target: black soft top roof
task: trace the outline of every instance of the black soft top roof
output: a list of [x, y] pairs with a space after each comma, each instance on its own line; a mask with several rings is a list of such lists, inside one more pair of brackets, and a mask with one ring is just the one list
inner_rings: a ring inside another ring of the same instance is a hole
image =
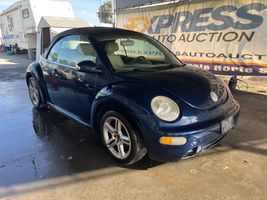
[[78, 28], [70, 29], [66, 31], [62, 32], [57, 35], [55, 39], [58, 38], [65, 37], [63, 36], [74, 34], [82, 34], [94, 37], [102, 36], [115, 35], [132, 34], [141, 34], [137, 32], [124, 29], [117, 28], [103, 27], [84, 27], [82, 28]]
[[129, 30], [117, 28], [103, 27], [85, 27], [81, 28], [76, 28], [67, 30], [60, 33], [56, 35], [50, 45], [47, 49], [45, 53], [45, 57], [46, 57], [53, 45], [61, 38], [68, 35], [81, 34], [86, 35], [90, 37], [102, 37], [118, 35], [128, 35], [130, 34], [141, 35], [142, 33], [137, 32]]

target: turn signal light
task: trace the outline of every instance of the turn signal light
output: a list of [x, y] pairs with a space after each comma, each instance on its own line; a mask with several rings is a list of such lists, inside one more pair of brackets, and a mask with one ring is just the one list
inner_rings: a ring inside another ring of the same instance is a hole
[[168, 145], [182, 145], [186, 144], [187, 140], [185, 137], [167, 137], [163, 136], [165, 137], [161, 137], [159, 141], [161, 144]]

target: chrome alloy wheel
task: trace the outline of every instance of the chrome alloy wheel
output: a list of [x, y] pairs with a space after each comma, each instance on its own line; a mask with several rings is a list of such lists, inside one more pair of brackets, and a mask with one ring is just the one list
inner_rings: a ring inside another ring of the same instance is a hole
[[29, 92], [31, 100], [34, 105], [38, 105], [40, 100], [40, 98], [38, 86], [36, 82], [32, 77], [29, 81], [28, 88], [29, 88]]
[[105, 120], [105, 121], [103, 125], [103, 133], [104, 141], [106, 145], [109, 150], [116, 158], [120, 159], [124, 159], [128, 157], [131, 151], [131, 140], [130, 135], [125, 125], [118, 118], [114, 117], [110, 117]]

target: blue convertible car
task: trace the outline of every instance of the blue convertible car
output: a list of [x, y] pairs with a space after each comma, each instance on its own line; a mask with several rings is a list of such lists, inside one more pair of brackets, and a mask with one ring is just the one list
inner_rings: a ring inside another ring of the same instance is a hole
[[171, 161], [192, 156], [209, 149], [216, 144], [236, 125], [240, 108], [225, 83], [211, 73], [197, 68], [187, 67], [182, 63], [164, 46], [152, 38], [143, 34], [126, 30], [111, 28], [79, 28], [66, 31], [56, 36], [51, 44], [41, 57], [39, 62], [31, 63], [27, 70], [26, 77], [29, 90], [29, 94], [34, 107], [39, 108], [43, 106], [49, 106], [82, 123], [92, 128], [100, 135], [107, 150], [115, 159], [125, 164], [131, 164], [139, 160], [148, 154], [151, 159], [162, 161]]

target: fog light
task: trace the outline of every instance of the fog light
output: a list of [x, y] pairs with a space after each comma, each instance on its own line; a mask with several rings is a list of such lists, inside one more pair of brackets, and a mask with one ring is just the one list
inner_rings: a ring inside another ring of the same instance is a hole
[[167, 137], [163, 136], [165, 137], [161, 137], [159, 141], [161, 144], [168, 145], [182, 145], [186, 144], [187, 140], [185, 137]]

